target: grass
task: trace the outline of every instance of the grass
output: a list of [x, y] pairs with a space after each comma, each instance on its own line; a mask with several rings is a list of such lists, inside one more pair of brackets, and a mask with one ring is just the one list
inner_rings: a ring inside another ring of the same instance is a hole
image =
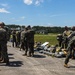
[[58, 43], [56, 38], [57, 34], [53, 34], [43, 35], [38, 34], [40, 35], [36, 34], [34, 40], [35, 38], [35, 41], [44, 43], [45, 42], [49, 42], [50, 45], [54, 45]]

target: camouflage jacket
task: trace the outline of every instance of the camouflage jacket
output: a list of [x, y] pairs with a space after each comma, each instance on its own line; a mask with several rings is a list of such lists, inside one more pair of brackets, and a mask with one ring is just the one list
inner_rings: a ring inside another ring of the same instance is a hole
[[34, 43], [34, 37], [35, 31], [31, 30], [28, 30], [25, 34], [25, 39], [26, 39], [28, 43]]
[[24, 42], [24, 39], [26, 31], [25, 30], [21, 32], [21, 42]]
[[0, 29], [0, 43], [7, 43], [7, 33], [5, 29], [1, 28]]
[[71, 49], [71, 48], [75, 47], [75, 35], [74, 38], [73, 36], [71, 40], [70, 38], [67, 49], [68, 51], [70, 47], [70, 51]]
[[66, 31], [63, 32], [63, 37], [65, 41], [67, 37], [68, 39], [68, 36], [73, 32], [70, 30]]

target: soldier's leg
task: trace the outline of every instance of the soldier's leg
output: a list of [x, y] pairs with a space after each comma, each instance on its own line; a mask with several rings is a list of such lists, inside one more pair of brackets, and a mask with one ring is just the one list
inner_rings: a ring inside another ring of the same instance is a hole
[[64, 41], [62, 41], [62, 48], [64, 48]]
[[30, 55], [32, 55], [33, 57], [34, 53], [34, 43], [30, 43]]
[[0, 47], [0, 59], [1, 57], [1, 45]]
[[20, 48], [20, 52], [22, 48], [23, 50], [23, 41], [21, 41]]
[[28, 49], [28, 44], [26, 40], [25, 45], [25, 55], [27, 55]]
[[24, 46], [24, 42], [21, 42], [21, 44], [20, 51], [21, 49], [25, 50]]
[[3, 44], [1, 48], [2, 48], [2, 57], [3, 57], [6, 64], [9, 64], [9, 60], [7, 50], [7, 45], [5, 44]]
[[30, 44], [32, 45], [31, 48], [32, 57], [34, 54], [34, 43]]
[[61, 47], [61, 43], [63, 42], [59, 41], [59, 47]]
[[29, 56], [31, 56], [31, 43], [28, 44], [29, 52]]
[[68, 46], [68, 40], [66, 40], [65, 43], [65, 48], [69, 47]]
[[26, 56], [28, 51], [28, 46], [27, 42], [24, 43], [25, 49], [25, 54], [22, 55], [25, 56]]
[[14, 48], [14, 38], [12, 41], [12, 45]]
[[18, 41], [17, 43], [17, 39], [15, 39], [14, 44], [15, 42], [15, 47], [17, 47]]
[[2, 55], [1, 46], [0, 44], [0, 62], [4, 62]]
[[0, 50], [0, 61], [2, 61], [2, 57], [1, 52]]
[[66, 64], [68, 64], [69, 60], [72, 55], [72, 49], [70, 47], [66, 56], [65, 63]]
[[75, 59], [75, 46], [72, 50], [72, 59]]

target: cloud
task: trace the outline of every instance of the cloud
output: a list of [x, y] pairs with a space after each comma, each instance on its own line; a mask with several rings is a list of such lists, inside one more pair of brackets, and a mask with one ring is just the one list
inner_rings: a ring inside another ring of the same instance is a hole
[[66, 15], [64, 14], [53, 14], [55, 15], [50, 15], [50, 17], [54, 17]]
[[31, 5], [33, 2], [33, 0], [24, 0], [24, 3], [28, 5]]
[[24, 17], [23, 15], [21, 18], [22, 20], [26, 18]]
[[4, 8], [0, 8], [0, 13], [11, 13], [8, 11]]
[[8, 4], [6, 3], [0, 3], [0, 7], [1, 6], [5, 8], [10, 8]]
[[7, 4], [0, 4], [1, 6], [6, 7], [9, 5]]
[[44, 2], [44, 0], [36, 0], [35, 3], [35, 5], [41, 5], [39, 4]]
[[35, 5], [39, 5], [45, 1], [43, 0], [23, 0], [25, 4], [29, 5], [34, 4]]

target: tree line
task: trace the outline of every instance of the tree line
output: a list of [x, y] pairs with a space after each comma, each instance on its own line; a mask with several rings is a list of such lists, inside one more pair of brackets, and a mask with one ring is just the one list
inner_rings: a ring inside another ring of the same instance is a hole
[[[34, 32], [38, 32], [39, 34], [39, 32], [52, 33], [63, 33], [63, 32], [65, 29], [65, 27], [60, 27], [56, 26], [52, 27], [48, 26], [50, 27], [40, 26], [33, 26], [32, 29], [36, 31]], [[20, 25], [22, 26], [13, 24], [11, 25], [5, 25], [11, 29], [12, 28], [23, 28], [27, 25]], [[71, 29], [71, 27], [68, 28]]]

